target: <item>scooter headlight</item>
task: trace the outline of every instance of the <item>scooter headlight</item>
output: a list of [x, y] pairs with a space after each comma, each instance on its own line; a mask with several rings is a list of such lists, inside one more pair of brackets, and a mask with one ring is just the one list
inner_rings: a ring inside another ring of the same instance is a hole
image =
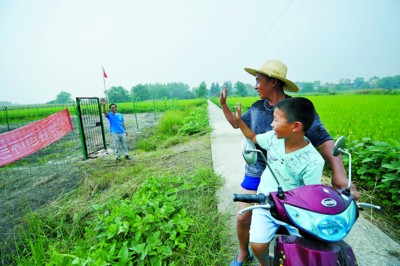
[[346, 210], [339, 214], [333, 215], [322, 214], [313, 212], [306, 210], [287, 204], [284, 205], [285, 209], [293, 223], [300, 228], [309, 233], [320, 239], [331, 242], [336, 242], [342, 240], [348, 233], [351, 229], [356, 219], [356, 205], [354, 201], [352, 201]]

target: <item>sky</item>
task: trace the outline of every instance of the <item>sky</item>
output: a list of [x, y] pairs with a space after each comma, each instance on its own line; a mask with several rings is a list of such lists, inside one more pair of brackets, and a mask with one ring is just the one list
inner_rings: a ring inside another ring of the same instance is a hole
[[[255, 84], [255, 78], [242, 69], [246, 67], [259, 69], [268, 59], [279, 59], [288, 66], [287, 78], [295, 82], [311, 82], [316, 81], [337, 83], [340, 79], [349, 79], [393, 76], [400, 74], [400, 0], [185, 0], [36, 0], [0, 0], [0, 101], [22, 104], [37, 104], [52, 101], [62, 91], [70, 93], [72, 97], [104, 97], [104, 87], [121, 86], [128, 90], [137, 84], [183, 82], [194, 88], [204, 81], [209, 89], [214, 81], [221, 85], [226, 81]], [[102, 66], [109, 77], [103, 80]]]

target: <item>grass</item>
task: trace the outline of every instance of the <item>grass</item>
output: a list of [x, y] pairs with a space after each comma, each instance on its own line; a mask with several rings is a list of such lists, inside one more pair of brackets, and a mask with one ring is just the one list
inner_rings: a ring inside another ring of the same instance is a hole
[[[132, 229], [122, 238], [120, 233], [104, 239], [100, 236], [101, 228], [114, 228], [119, 221], [125, 226], [135, 218], [127, 219], [120, 213], [124, 212], [128, 215], [141, 208], [137, 215], [142, 217], [142, 225], [156, 212], [151, 210], [151, 203], [169, 194], [163, 201], [166, 208], [176, 209], [164, 223], [149, 223], [150, 229], [146, 232], [159, 232], [158, 238], [166, 237], [164, 232], [176, 232], [172, 229], [165, 227], [170, 222], [184, 226], [177, 231], [183, 236], [171, 254], [166, 250], [162, 251], [166, 254], [160, 261], [153, 253], [135, 260], [134, 265], [204, 265], [205, 260], [211, 265], [225, 265], [234, 254], [229, 245], [230, 238], [227, 214], [221, 214], [218, 210], [216, 192], [222, 184], [222, 179], [212, 172], [209, 129], [204, 130], [177, 140], [174, 132], [165, 133], [161, 128], [170, 122], [161, 119], [157, 130], [149, 130], [147, 136], [156, 136], [163, 133], [163, 138], [168, 144], [158, 145], [155, 150], [148, 151], [137, 149], [131, 154], [133, 159], [116, 164], [112, 155], [82, 162], [77, 162], [76, 166], [84, 177], [76, 188], [42, 208], [27, 214], [20, 225], [15, 230], [18, 236], [15, 248], [12, 241], [7, 242], [10, 253], [6, 253], [3, 245], [0, 263], [5, 264], [32, 265], [70, 265], [74, 263], [92, 265], [97, 265], [108, 256], [113, 256], [113, 262], [119, 260], [121, 265], [128, 265], [134, 256], [133, 251], [141, 245], [129, 246], [129, 241], [135, 239], [133, 233], [141, 230]], [[174, 216], [182, 213], [191, 220], [181, 222]], [[157, 239], [147, 239], [144, 243], [159, 243]], [[170, 201], [172, 194], [166, 191], [174, 191], [174, 200]], [[104, 227], [104, 222], [111, 223]], [[157, 195], [152, 199], [151, 194]], [[156, 250], [158, 245], [153, 246]]]
[[[374, 140], [380, 140], [385, 141], [389, 139], [400, 140], [400, 132], [396, 125], [400, 124], [400, 118], [398, 108], [398, 104], [400, 101], [400, 95], [332, 95], [306, 96], [298, 94], [293, 94], [292, 97], [307, 97], [313, 102], [318, 113], [325, 127], [335, 139], [342, 135], [346, 136], [349, 140], [361, 139], [365, 137], [368, 137]], [[234, 111], [238, 103], [242, 104], [243, 113], [260, 97], [232, 97], [227, 99], [228, 106]], [[212, 99], [215, 103], [219, 104], [219, 99]]]
[[[74, 162], [83, 176], [76, 188], [55, 199], [45, 206], [27, 215], [20, 227], [15, 228], [15, 234], [20, 236], [16, 247], [12, 247], [13, 242], [8, 242], [12, 252], [6, 254], [3, 244], [0, 254], [0, 264], [36, 265], [68, 265], [73, 262], [91, 265], [97, 264], [89, 259], [104, 259], [103, 254], [110, 254], [116, 258], [125, 259], [132, 255], [132, 250], [124, 240], [133, 238], [132, 234], [123, 228], [127, 221], [121, 213], [125, 211], [129, 214], [137, 210], [138, 205], [146, 206], [150, 198], [144, 198], [138, 203], [136, 196], [146, 183], [144, 195], [159, 192], [156, 197], [163, 197], [163, 192], [176, 188], [174, 201], [168, 203], [167, 208], [177, 208], [177, 216], [184, 209], [190, 219], [183, 224], [188, 226], [188, 231], [182, 229], [186, 246], [174, 249], [172, 257], [163, 258], [161, 264], [192, 265], [226, 265], [235, 254], [231, 247], [229, 232], [228, 217], [218, 212], [216, 192], [221, 185], [222, 180], [212, 172], [210, 137], [207, 129], [188, 136], [176, 137], [180, 127], [173, 127], [171, 120], [182, 121], [180, 113], [165, 113], [166, 120], [160, 119], [156, 130], [147, 130], [135, 144], [151, 138], [158, 141], [154, 149], [137, 149], [132, 153], [133, 161], [123, 160], [117, 165], [111, 155], [83, 162]], [[95, 235], [102, 228], [114, 228], [116, 224], [121, 225], [121, 233], [109, 237], [114, 243]], [[166, 224], [149, 224], [154, 232]], [[43, 183], [44, 189], [54, 183]], [[181, 203], [178, 207], [174, 205], [175, 201]], [[105, 222], [110, 222], [109, 226], [103, 227]], [[149, 212], [141, 218], [150, 217]], [[148, 265], [152, 265], [150, 255]], [[147, 240], [156, 243], [156, 239]], [[120, 265], [129, 265], [127, 261]], [[147, 208], [143, 208], [142, 213], [146, 212]], [[108, 217], [113, 217], [111, 223]], [[190, 110], [185, 115], [190, 115]], [[119, 236], [126, 233], [124, 237]]]
[[187, 99], [183, 100], [171, 99], [165, 99], [161, 100], [153, 100], [138, 102], [132, 102], [118, 103], [118, 111], [125, 113], [135, 112], [139, 113], [148, 112], [163, 112], [167, 110], [184, 110], [188, 108], [191, 108], [195, 106], [199, 106], [205, 103], [205, 99]]

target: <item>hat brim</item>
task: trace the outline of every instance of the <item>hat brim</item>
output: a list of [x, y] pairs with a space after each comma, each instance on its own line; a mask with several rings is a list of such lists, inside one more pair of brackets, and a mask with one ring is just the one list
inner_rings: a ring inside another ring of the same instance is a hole
[[283, 89], [290, 92], [298, 92], [299, 90], [298, 86], [293, 82], [285, 78], [275, 75], [272, 73], [267, 73], [259, 70], [248, 68], [244, 68], [245, 71], [254, 76], [256, 76], [257, 73], [263, 74], [267, 76], [281, 80], [283, 83], [284, 81], [284, 87]]

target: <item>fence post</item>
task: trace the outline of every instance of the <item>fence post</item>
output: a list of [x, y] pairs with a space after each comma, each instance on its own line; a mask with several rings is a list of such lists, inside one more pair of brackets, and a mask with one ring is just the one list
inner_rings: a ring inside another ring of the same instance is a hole
[[133, 110], [135, 118], [137, 130], [137, 133], [140, 133], [138, 124], [137, 113], [136, 106], [137, 108], [137, 98], [134, 98], [133, 103]]
[[9, 123], [8, 118], [7, 105], [4, 110], [5, 112], [6, 121], [7, 125], [7, 130], [10, 131]]
[[154, 124], [158, 123], [157, 122], [156, 111], [156, 100], [153, 99], [153, 106], [154, 120]]
[[101, 124], [102, 136], [104, 149], [107, 153], [106, 137], [104, 125], [103, 118], [102, 104], [99, 99], [100, 98], [97, 98], [98, 110], [100, 114], [100, 120]]
[[87, 149], [86, 144], [84, 140], [84, 132], [82, 126], [81, 116], [80, 105], [80, 100], [77, 96], [76, 101], [77, 106], [76, 111], [76, 113], [78, 122], [78, 126], [80, 138], [84, 160], [87, 160]]

